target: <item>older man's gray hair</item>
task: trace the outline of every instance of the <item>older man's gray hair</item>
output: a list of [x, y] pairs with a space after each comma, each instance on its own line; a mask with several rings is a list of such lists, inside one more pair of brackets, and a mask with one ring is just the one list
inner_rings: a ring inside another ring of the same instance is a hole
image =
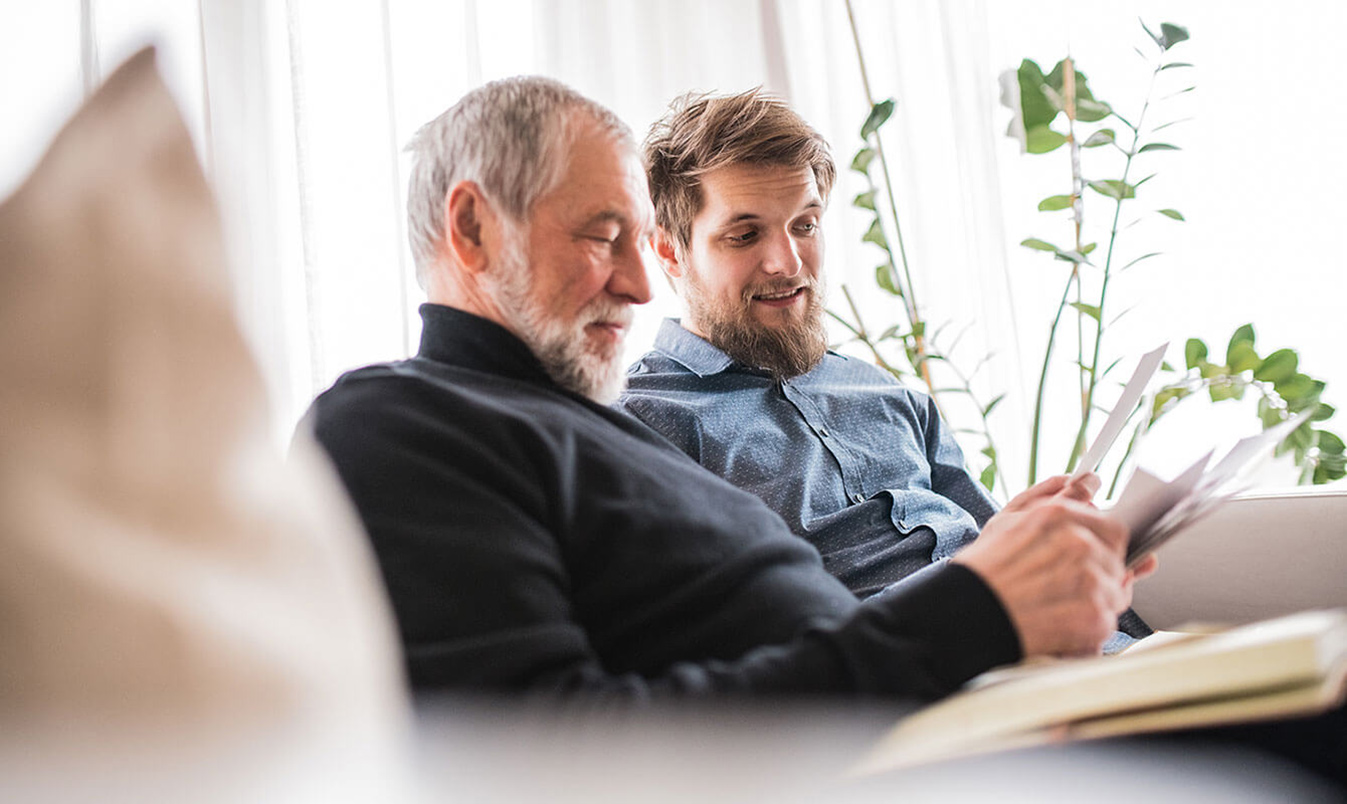
[[563, 175], [577, 119], [591, 119], [616, 138], [636, 145], [630, 129], [613, 112], [557, 81], [539, 76], [523, 76], [493, 81], [470, 92], [440, 116], [421, 127], [406, 149], [413, 154], [408, 196], [409, 241], [422, 287], [444, 237], [444, 212], [447, 193], [458, 181], [476, 181], [486, 197], [521, 230], [525, 229], [527, 214], [534, 201], [554, 188]]

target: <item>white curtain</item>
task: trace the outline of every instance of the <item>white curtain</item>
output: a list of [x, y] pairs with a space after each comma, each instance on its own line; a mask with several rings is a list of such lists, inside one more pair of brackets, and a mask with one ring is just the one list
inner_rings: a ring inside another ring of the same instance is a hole
[[[244, 321], [266, 373], [282, 441], [312, 397], [345, 369], [415, 351], [419, 296], [405, 243], [404, 198], [407, 161], [401, 149], [418, 127], [482, 81], [528, 71], [556, 76], [613, 108], [641, 135], [674, 95], [690, 90], [732, 91], [760, 85], [787, 97], [832, 143], [842, 171], [825, 224], [832, 308], [845, 309], [839, 286], [846, 283], [872, 329], [894, 323], [897, 302], [874, 289], [879, 250], [859, 240], [870, 220], [848, 206], [865, 182], [848, 169], [867, 110], [845, 5], [837, 0], [352, 0], [337, 4], [315, 0], [68, 0], [41, 4], [4, 0], [0, 29], [0, 193], [18, 181], [86, 87], [147, 39], [159, 42], [162, 69], [182, 104], [221, 199]], [[1099, 93], [1125, 100], [1137, 92], [1133, 47], [1141, 35], [1134, 16], [1189, 25], [1199, 89], [1183, 151], [1152, 186], [1190, 217], [1185, 227], [1145, 233], [1171, 254], [1119, 287], [1118, 308], [1137, 307], [1118, 330], [1115, 356], [1131, 357], [1160, 341], [1197, 335], [1219, 348], [1237, 324], [1255, 321], [1263, 347], [1297, 346], [1304, 369], [1331, 381], [1326, 401], [1340, 399], [1347, 375], [1340, 311], [1345, 288], [1335, 222], [1347, 216], [1343, 195], [1325, 190], [1347, 184], [1345, 158], [1321, 135], [1342, 129], [1343, 106], [1331, 77], [1341, 73], [1347, 13], [1338, 3], [1303, 0], [1278, 6], [1277, 17], [1296, 37], [1266, 37], [1260, 16], [1195, 2], [1082, 3], [1065, 6], [1040, 0], [853, 0], [874, 96], [898, 101], [883, 136], [917, 296], [931, 328], [944, 325], [944, 344], [966, 370], [993, 354], [973, 383], [982, 400], [1007, 393], [993, 418], [1011, 487], [1022, 484], [1033, 383], [1060, 281], [1056, 267], [1016, 245], [1049, 225], [1033, 208], [1061, 182], [1055, 169], [1002, 136], [1009, 114], [997, 104], [997, 74], [1029, 56], [1048, 66], [1071, 50]], [[1247, 430], [1246, 413], [1196, 407], [1178, 432], [1161, 439], [1180, 459], [1223, 434]], [[679, 310], [665, 283], [655, 276], [656, 301], [642, 310], [628, 350], [631, 358], [647, 347], [660, 317]], [[1046, 469], [1057, 469], [1064, 447], [1054, 443]]]

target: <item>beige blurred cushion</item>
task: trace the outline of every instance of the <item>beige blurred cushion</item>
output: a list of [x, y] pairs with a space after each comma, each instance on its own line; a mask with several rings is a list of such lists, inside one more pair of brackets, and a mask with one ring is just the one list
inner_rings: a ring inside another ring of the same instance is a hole
[[270, 442], [263, 385], [233, 316], [216, 210], [186, 129], [147, 49], [118, 70], [64, 128], [27, 182], [0, 207], [0, 669], [0, 719], [12, 737], [15, 724], [99, 725], [138, 734], [195, 735], [267, 728], [362, 730], [373, 740], [400, 728], [408, 711], [391, 619], [368, 548], [333, 475], [314, 448], [302, 442], [288, 465]]

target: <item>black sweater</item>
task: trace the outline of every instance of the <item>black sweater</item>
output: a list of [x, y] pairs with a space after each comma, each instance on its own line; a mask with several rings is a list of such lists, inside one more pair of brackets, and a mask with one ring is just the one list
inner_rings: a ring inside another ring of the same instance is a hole
[[817, 554], [758, 499], [715, 477], [641, 422], [558, 388], [523, 342], [495, 323], [450, 308], [424, 304], [422, 342], [417, 358], [350, 371], [316, 400], [306, 420], [333, 459], [370, 535], [396, 613], [412, 684], [419, 689], [537, 690], [568, 696], [643, 698], [720, 693], [778, 694], [861, 693], [929, 700], [947, 693], [978, 672], [1019, 658], [1018, 638], [993, 593], [972, 571], [952, 564], [894, 594], [862, 604], [824, 569]]

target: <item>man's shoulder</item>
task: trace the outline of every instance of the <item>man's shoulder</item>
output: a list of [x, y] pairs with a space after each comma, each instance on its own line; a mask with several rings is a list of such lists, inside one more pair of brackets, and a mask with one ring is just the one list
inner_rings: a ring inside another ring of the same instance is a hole
[[924, 399], [926, 395], [922, 392], [912, 388], [886, 369], [869, 360], [828, 350], [820, 364], [806, 376], [823, 384], [841, 384], [880, 389], [904, 396], [916, 402]]
[[[673, 378], [694, 378], [698, 376], [683, 364], [669, 355], [657, 349], [650, 349], [627, 368], [628, 385], [636, 384], [646, 386], [661, 382], [669, 382]], [[672, 381], [687, 381], [684, 379], [675, 379]]]
[[323, 444], [420, 434], [458, 432], [487, 439], [494, 432], [519, 430], [511, 424], [555, 422], [560, 418], [550, 411], [558, 404], [564, 404], [557, 394], [548, 394], [545, 389], [513, 379], [420, 358], [371, 365], [346, 372], [315, 399], [305, 418]]

